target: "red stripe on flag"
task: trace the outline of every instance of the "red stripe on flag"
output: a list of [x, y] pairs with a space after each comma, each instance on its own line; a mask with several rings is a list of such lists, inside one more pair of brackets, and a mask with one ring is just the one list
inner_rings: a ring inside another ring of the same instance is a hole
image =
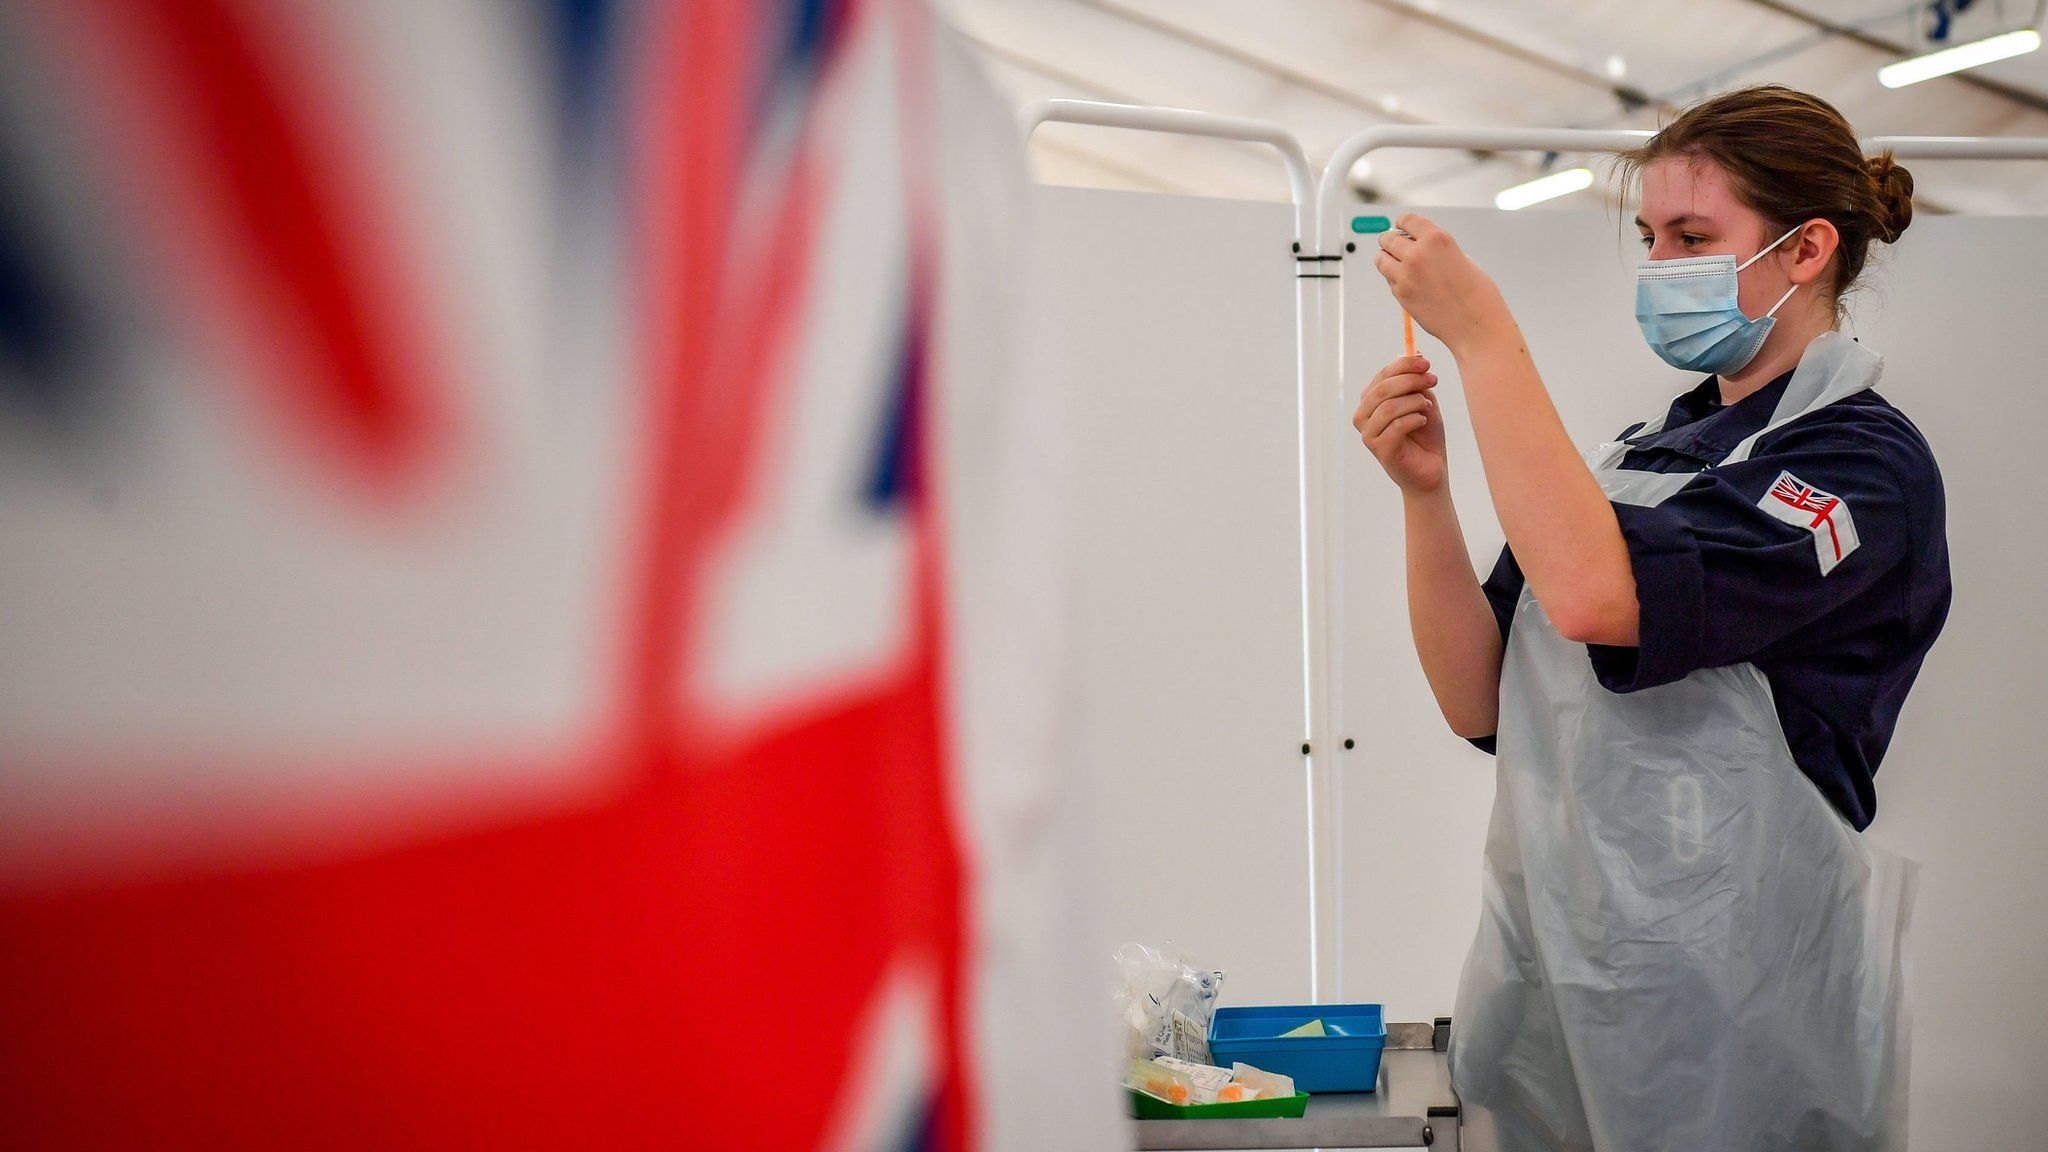
[[[773, 1133], [738, 1109], [700, 1115], [696, 1134], [705, 1147], [811, 1147], [860, 1104], [848, 1095], [865, 1087], [856, 1052], [892, 969], [935, 973], [937, 1097], [944, 1148], [965, 1148], [968, 1134], [961, 1079], [962, 858], [952, 812], [941, 681], [941, 600], [931, 493], [911, 511], [916, 557], [910, 649], [889, 675], [805, 701], [744, 733], [726, 732], [692, 710], [683, 686], [703, 640], [701, 582], [720, 539], [764, 481], [766, 418], [787, 382], [824, 198], [816, 133], [805, 134], [771, 210], [749, 214], [763, 232], [739, 235], [733, 194], [746, 180], [745, 98], [759, 78], [743, 65], [762, 60], [736, 5], [711, 3], [675, 23], [675, 65], [661, 70], [683, 89], [656, 107], [647, 155], [667, 161], [649, 177], [647, 258], [649, 453], [646, 532], [634, 589], [627, 719], [657, 777], [678, 772], [694, 826], [677, 850], [695, 864], [705, 906], [683, 931], [708, 980], [699, 989], [697, 1029], [736, 1067], [792, 1068], [789, 1026], [800, 1027], [802, 1092], [783, 1096]], [[910, 318], [919, 345], [928, 345], [929, 299], [918, 291]], [[840, 54], [832, 53], [815, 85], [829, 88]], [[860, 732], [838, 731], [850, 709], [864, 719]]]
[[447, 422], [420, 349], [393, 318], [417, 306], [391, 246], [396, 219], [379, 200], [372, 164], [342, 128], [345, 100], [317, 54], [280, 23], [289, 13], [258, 13], [247, 0], [87, 0], [74, 7], [51, 6], [51, 26], [80, 61], [75, 81], [105, 116], [115, 145], [109, 157], [151, 244], [167, 257], [172, 311], [198, 323], [211, 349], [234, 359], [227, 376], [260, 389], [256, 405], [279, 413], [292, 436], [352, 480], [385, 495], [401, 490], [431, 458]]
[[[708, 0], [670, 8], [656, 27], [657, 44], [644, 58], [646, 120], [638, 128], [634, 185], [642, 196], [630, 219], [645, 239], [633, 249], [647, 255], [635, 270], [639, 280], [646, 422], [642, 532], [626, 598], [623, 722], [654, 753], [673, 744], [676, 678], [685, 649], [685, 556], [702, 549], [689, 533], [728, 512], [742, 468], [739, 435], [752, 422], [760, 397], [713, 387], [708, 371], [722, 317], [736, 199], [745, 173], [749, 95], [757, 81], [759, 47], [748, 19], [753, 6], [733, 0]], [[800, 261], [804, 254], [793, 246], [783, 253]]]
[[[763, 1005], [786, 1003], [789, 989], [815, 986], [821, 962], [830, 972], [835, 1003], [812, 1003], [801, 1012], [812, 1098], [790, 1104], [776, 1138], [788, 1147], [808, 1147], [854, 1103], [846, 1094], [862, 1086], [854, 1052], [893, 965], [909, 964], [936, 974], [936, 1089], [942, 1147], [963, 1148], [969, 1138], [961, 1047], [964, 871], [949, 792], [949, 760], [941, 699], [941, 604], [933, 484], [911, 512], [917, 561], [911, 588], [914, 626], [907, 667], [849, 698], [872, 700], [876, 725], [862, 741], [796, 742], [786, 763], [728, 745], [728, 736], [685, 712], [681, 678], [703, 634], [689, 610], [713, 545], [761, 479], [763, 425], [793, 342], [821, 200], [813, 138], [799, 146], [781, 202], [753, 218], [772, 230], [758, 236], [736, 236], [724, 192], [741, 184], [732, 109], [753, 78], [727, 69], [724, 91], [704, 91], [717, 66], [700, 57], [672, 72], [693, 79], [673, 146], [684, 152], [660, 182], [680, 195], [687, 208], [656, 214], [689, 222], [696, 245], [658, 262], [681, 278], [687, 324], [668, 347], [672, 360], [650, 355], [656, 412], [651, 528], [641, 578], [643, 615], [633, 673], [634, 719], [655, 748], [675, 747], [703, 822], [692, 845], [718, 877], [692, 947], [720, 977], [704, 990], [702, 1023], [740, 1066], [776, 1066], [787, 1060], [786, 1034], [762, 1021]], [[704, 1117], [705, 1146], [748, 1146], [763, 1140], [753, 1120], [736, 1112]], [[929, 350], [930, 294], [918, 288], [908, 320], [919, 348]], [[808, 702], [813, 715], [827, 716], [849, 700]], [[647, 294], [663, 316], [665, 291]]]

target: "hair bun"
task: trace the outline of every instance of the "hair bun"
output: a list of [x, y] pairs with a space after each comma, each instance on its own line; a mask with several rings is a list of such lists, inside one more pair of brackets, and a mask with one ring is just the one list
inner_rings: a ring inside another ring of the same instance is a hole
[[1873, 236], [1886, 243], [1894, 243], [1909, 225], [1913, 217], [1913, 202], [1914, 180], [1909, 170], [1897, 164], [1890, 151], [1864, 160], [1865, 168], [1875, 187], [1877, 208], [1873, 221]]

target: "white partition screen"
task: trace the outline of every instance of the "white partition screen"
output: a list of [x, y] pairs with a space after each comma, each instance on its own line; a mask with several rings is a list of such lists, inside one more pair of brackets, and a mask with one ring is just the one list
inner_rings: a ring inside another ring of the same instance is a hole
[[1081, 757], [1096, 786], [1106, 866], [1101, 903], [1116, 939], [1180, 944], [1202, 963], [1228, 971], [1226, 993], [1234, 1003], [1306, 1001], [1309, 976], [1306, 791], [1299, 746], [1303, 722], [1291, 225], [1286, 206], [1043, 187], [1037, 202], [1061, 378], [1069, 389], [1081, 653]]

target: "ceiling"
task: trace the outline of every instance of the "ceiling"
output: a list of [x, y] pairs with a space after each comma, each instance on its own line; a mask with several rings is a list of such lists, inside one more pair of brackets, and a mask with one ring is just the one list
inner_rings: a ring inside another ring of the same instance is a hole
[[[982, 56], [994, 81], [1019, 107], [1045, 96], [1182, 107], [1276, 121], [1297, 135], [1318, 167], [1343, 138], [1378, 123], [1654, 129], [1685, 103], [1711, 91], [1777, 81], [1821, 95], [1843, 110], [1861, 134], [2048, 136], [2048, 51], [1891, 91], [1877, 83], [1879, 66], [1930, 49], [1930, 4], [1889, 0], [936, 0]], [[1257, 146], [1058, 124], [1041, 127], [1030, 145], [1035, 176], [1045, 182], [1239, 198], [1286, 199], [1286, 186], [1269, 152]], [[1486, 205], [1499, 190], [1576, 158], [1393, 149], [1371, 155], [1350, 176], [1362, 199], [1414, 205]], [[1923, 210], [2000, 214], [2048, 214], [2048, 161], [1978, 162], [1910, 161]], [[1947, 44], [2039, 24], [2037, 0], [1963, 0]], [[1611, 179], [1550, 204], [1586, 208], [1615, 197]]]

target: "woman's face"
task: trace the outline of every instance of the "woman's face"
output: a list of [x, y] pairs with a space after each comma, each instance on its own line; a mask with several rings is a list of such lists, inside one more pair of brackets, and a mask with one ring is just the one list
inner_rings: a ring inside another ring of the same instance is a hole
[[[1636, 221], [1650, 261], [1706, 255], [1732, 254], [1741, 264], [1778, 236], [1761, 216], [1736, 198], [1723, 170], [1710, 161], [1681, 157], [1654, 160], [1641, 171], [1641, 207]], [[1792, 283], [1777, 259], [1767, 257], [1739, 273], [1739, 306], [1751, 318], [1765, 313]]]

